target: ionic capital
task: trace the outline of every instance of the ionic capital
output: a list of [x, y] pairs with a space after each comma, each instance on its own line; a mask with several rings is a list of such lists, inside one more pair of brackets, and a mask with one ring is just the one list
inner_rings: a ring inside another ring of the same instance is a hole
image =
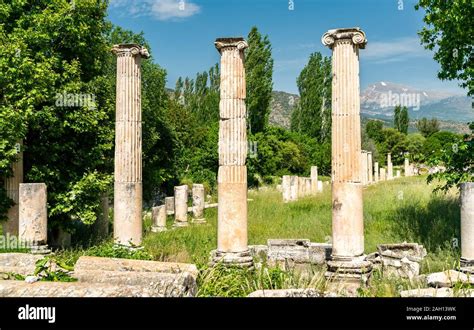
[[248, 46], [247, 42], [241, 37], [230, 37], [228, 38], [217, 38], [214, 44], [215, 44], [216, 49], [221, 53], [223, 49], [229, 49], [236, 48], [240, 51], [241, 51], [247, 48]]
[[361, 29], [357, 27], [355, 28], [347, 28], [333, 29], [328, 31], [323, 35], [321, 40], [324, 45], [332, 49], [336, 41], [341, 40], [346, 40], [350, 41], [355, 45], [364, 50], [367, 40], [365, 34]]
[[114, 45], [112, 48], [112, 52], [118, 56], [118, 57], [123, 56], [136, 56], [138, 55], [144, 58], [148, 58], [150, 57], [149, 53], [147, 49], [137, 44], [117, 44], [119, 45]]

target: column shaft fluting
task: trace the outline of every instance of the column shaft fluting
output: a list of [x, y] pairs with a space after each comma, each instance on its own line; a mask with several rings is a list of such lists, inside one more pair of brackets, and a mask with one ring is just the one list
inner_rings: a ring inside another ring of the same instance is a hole
[[247, 114], [245, 101], [246, 93], [244, 58], [244, 51], [248, 46], [243, 38], [218, 38], [214, 44], [221, 55], [220, 92], [220, 99], [219, 108], [220, 112], [219, 133], [218, 207], [218, 229], [217, 250], [213, 256], [214, 260], [221, 260], [225, 263], [231, 263], [243, 265], [247, 265], [252, 263], [248, 247], [247, 226], [247, 169], [246, 165], [247, 151], [247, 126], [246, 122]]
[[116, 243], [123, 245], [139, 246], [142, 241], [142, 129], [141, 106], [141, 57], [149, 57], [147, 50], [138, 45], [132, 44], [122, 44], [113, 47], [113, 51], [117, 56], [116, 116], [115, 131], [114, 205], [114, 238]]
[[357, 29], [338, 29], [328, 31], [322, 38], [323, 44], [332, 48], [332, 203], [333, 259], [344, 258], [349, 258], [362, 255], [364, 251], [363, 220], [362, 179], [360, 107], [359, 64], [359, 48], [364, 48], [366, 41], [364, 33]]

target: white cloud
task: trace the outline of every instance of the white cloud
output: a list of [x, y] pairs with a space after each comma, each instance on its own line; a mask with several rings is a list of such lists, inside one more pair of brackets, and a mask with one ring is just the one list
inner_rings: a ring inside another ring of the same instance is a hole
[[110, 3], [111, 8], [121, 9], [125, 9], [128, 14], [134, 17], [149, 16], [163, 21], [187, 18], [199, 13], [201, 9], [198, 5], [188, 0], [111, 0]]
[[401, 61], [408, 58], [419, 57], [431, 57], [432, 55], [429, 51], [424, 49], [424, 47], [420, 45], [420, 41], [418, 37], [407, 37], [386, 41], [382, 41], [368, 42], [366, 49], [361, 51], [361, 58], [378, 62], [379, 63], [388, 63]]

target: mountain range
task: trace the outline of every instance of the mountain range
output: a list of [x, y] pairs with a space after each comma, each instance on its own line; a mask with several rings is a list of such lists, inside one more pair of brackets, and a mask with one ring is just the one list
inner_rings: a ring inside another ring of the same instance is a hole
[[[465, 133], [469, 131], [466, 123], [474, 120], [474, 112], [471, 98], [466, 96], [458, 95], [443, 91], [425, 90], [388, 82], [381, 81], [370, 85], [361, 92], [361, 115], [367, 119], [379, 119], [385, 121], [389, 127], [393, 120], [394, 107], [398, 104], [406, 105], [409, 111], [409, 115], [411, 122], [410, 126], [414, 126], [415, 121], [423, 117], [432, 118], [437, 118], [440, 122], [440, 127], [443, 129], [460, 133]], [[291, 112], [299, 100], [299, 95], [274, 90], [271, 104], [270, 123], [272, 124], [289, 128], [290, 124]]]

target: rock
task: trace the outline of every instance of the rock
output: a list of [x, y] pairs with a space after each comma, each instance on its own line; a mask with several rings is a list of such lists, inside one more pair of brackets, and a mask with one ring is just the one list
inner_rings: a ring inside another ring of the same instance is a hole
[[296, 263], [317, 264], [324, 264], [330, 257], [332, 249], [331, 244], [319, 243], [312, 243], [307, 239], [268, 239], [268, 261], [277, 263], [282, 262]]
[[40, 255], [36, 255], [25, 253], [0, 253], [0, 275], [4, 275], [10, 273], [19, 274], [23, 276], [32, 275], [36, 268], [36, 262], [44, 257]]
[[40, 280], [40, 278], [36, 276], [28, 276], [25, 278], [25, 282], [28, 283], [32, 283], [36, 282]]
[[320, 297], [324, 296], [316, 289], [306, 288], [308, 289], [286, 289], [264, 290], [259, 290], [255, 291], [248, 295], [248, 297], [268, 297], [275, 298], [298, 297]]
[[86, 256], [82, 256], [77, 261], [74, 268], [74, 273], [87, 270], [121, 271], [151, 272], [176, 273], [187, 272], [194, 276], [198, 276], [198, 268], [193, 264], [169, 262], [163, 262], [143, 260], [139, 260], [116, 258], [109, 258]]
[[423, 246], [416, 243], [405, 243], [389, 244], [382, 244], [378, 246], [378, 251], [382, 264], [382, 269], [385, 276], [393, 276], [412, 279], [419, 275], [420, 267], [420, 263], [426, 255], [426, 251]]
[[429, 274], [427, 277], [427, 284], [431, 287], [452, 287], [458, 282], [474, 284], [474, 279], [464, 273], [453, 270], [447, 270], [447, 271]]
[[146, 290], [148, 295], [159, 297], [173, 297], [194, 296], [197, 291], [196, 279], [198, 274], [197, 266], [190, 264], [150, 261], [126, 259], [93, 257], [84, 256], [79, 258], [74, 268], [73, 277], [77, 278], [81, 283], [108, 284], [112, 284], [122, 286], [138, 286]]
[[76, 270], [73, 274], [73, 277], [78, 279], [82, 283], [114, 284], [120, 286], [139, 286], [148, 290], [153, 296], [162, 297], [178, 297], [195, 296], [197, 291], [196, 278], [188, 272], [174, 273], [153, 272], [133, 271], [82, 270], [78, 272]]
[[401, 291], [401, 297], [474, 297], [474, 289], [470, 289], [460, 290], [455, 292], [452, 288], [423, 288], [421, 289], [415, 289], [411, 290]]
[[99, 284], [95, 283], [73, 282], [49, 282], [43, 281], [32, 283], [26, 283], [23, 281], [12, 281], [0, 281], [0, 297], [164, 297], [168, 297], [172, 294], [178, 294], [181, 292], [171, 291], [164, 293], [152, 287], [148, 287], [133, 285]]

